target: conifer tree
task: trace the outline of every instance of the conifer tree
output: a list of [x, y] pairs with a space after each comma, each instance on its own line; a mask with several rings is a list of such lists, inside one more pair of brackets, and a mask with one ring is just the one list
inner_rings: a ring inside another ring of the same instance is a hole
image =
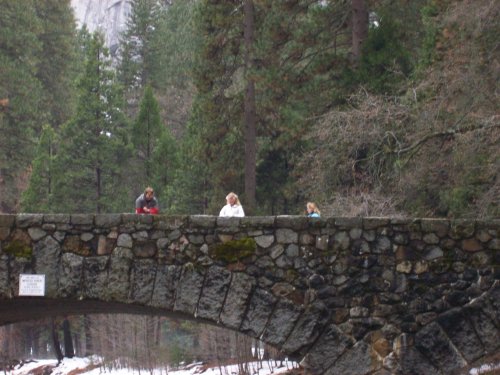
[[198, 45], [198, 39], [195, 30], [194, 14], [196, 7], [197, 0], [185, 0], [183, 1], [176, 1], [168, 7], [162, 9], [156, 31], [153, 36], [151, 49], [155, 51], [155, 55], [156, 63], [151, 74], [152, 82], [156, 89], [167, 89], [173, 86], [177, 91], [192, 90], [192, 72], [195, 62], [195, 52]]
[[100, 213], [121, 211], [125, 205], [129, 203], [123, 181], [123, 166], [129, 156], [129, 149], [127, 145], [126, 120], [122, 110], [122, 102], [121, 91], [112, 69], [108, 51], [105, 47], [102, 35], [94, 32], [86, 51], [85, 71], [78, 84], [79, 91], [77, 115], [63, 127], [59, 151], [56, 158], [57, 170], [62, 172], [56, 177], [55, 192], [58, 199], [54, 206], [58, 212], [95, 212]]
[[36, 76], [38, 59], [41, 44], [38, 38], [41, 29], [41, 25], [35, 11], [34, 2], [29, 0], [21, 2], [4, 0], [0, 0], [0, 23], [1, 27], [0, 38], [0, 98], [3, 103], [0, 108], [0, 212], [15, 212], [19, 196], [21, 182], [32, 156], [35, 143], [35, 137], [41, 126], [39, 119], [44, 111], [41, 107], [42, 87]]
[[153, 154], [155, 149], [159, 142], [162, 131], [162, 127], [158, 102], [154, 97], [152, 87], [148, 85], [145, 89], [144, 95], [141, 101], [138, 116], [133, 124], [131, 134], [135, 152], [135, 156], [139, 162], [139, 167], [135, 177], [145, 185], [151, 185], [154, 174], [153, 169]]
[[199, 150], [207, 158], [214, 185], [212, 197], [221, 196], [221, 190], [242, 190], [244, 176], [247, 184], [243, 200], [248, 196], [248, 202], [252, 206], [252, 166], [262, 172], [261, 164], [277, 171], [267, 170], [261, 175], [257, 172], [256, 183], [260, 210], [269, 210], [272, 205], [280, 213], [288, 213], [290, 201], [297, 200], [298, 194], [294, 188], [292, 175], [295, 161], [304, 145], [302, 136], [314, 117], [323, 114], [341, 94], [341, 85], [336, 79], [349, 63], [348, 54], [350, 46], [350, 33], [346, 32], [350, 8], [346, 2], [275, 1], [255, 1], [200, 1], [197, 21], [202, 41], [195, 77], [198, 93], [197, 101], [200, 108], [200, 118], [196, 119], [197, 129], [209, 145]]
[[211, 202], [213, 189], [213, 177], [211, 173], [209, 161], [204, 155], [208, 155], [211, 145], [206, 141], [205, 132], [205, 128], [201, 122], [202, 118], [199, 113], [200, 107], [197, 101], [194, 102], [192, 117], [188, 123], [185, 135], [182, 140], [179, 153], [179, 167], [175, 176], [175, 182], [172, 188], [175, 201], [171, 203], [170, 207], [174, 213], [207, 214], [215, 214], [216, 202]]
[[152, 42], [158, 26], [161, 8], [160, 3], [156, 0], [132, 0], [130, 14], [127, 20], [126, 29], [121, 38], [121, 49], [119, 71], [120, 81], [128, 91], [132, 98], [137, 99], [141, 94], [142, 90], [147, 84], [152, 82], [151, 75], [157, 60], [156, 56], [158, 52], [153, 47]]
[[45, 125], [43, 128], [32, 165], [32, 171], [27, 190], [23, 192], [21, 206], [23, 212], [37, 212], [41, 213], [52, 212], [53, 184], [54, 175], [53, 164], [55, 156], [56, 138], [56, 134], [50, 125]]
[[246, 211], [251, 214], [255, 211], [256, 179], [256, 103], [255, 78], [252, 71], [254, 63], [254, 55], [253, 51], [255, 47], [255, 10], [253, 0], [244, 0], [243, 6], [244, 10], [244, 63], [246, 86], [244, 96], [244, 122], [245, 158], [244, 167], [245, 185]]
[[77, 63], [75, 50], [76, 40], [76, 27], [70, 0], [37, 0], [35, 4], [36, 12], [41, 24], [41, 31], [38, 37], [42, 47], [39, 53], [39, 59], [36, 75], [43, 87], [42, 104], [46, 112], [43, 119], [56, 128], [60, 126], [67, 121], [74, 111], [74, 105], [75, 91], [74, 84], [76, 77], [75, 64]]
[[162, 130], [152, 155], [152, 183], [158, 195], [162, 210], [167, 210], [175, 204], [176, 196], [178, 193], [182, 194], [182, 191], [175, 192], [175, 179], [179, 172], [178, 148], [175, 140], [172, 136], [168, 128], [164, 127]]
[[243, 172], [244, 149], [242, 121], [243, 95], [244, 84], [242, 79], [243, 57], [243, 14], [239, 8], [240, 1], [219, 1], [201, 1], [196, 11], [196, 19], [200, 41], [199, 53], [194, 73], [194, 78], [197, 89], [197, 94], [190, 123], [190, 138], [201, 147], [192, 150], [195, 154], [191, 155], [193, 163], [206, 163], [206, 172], [210, 177], [204, 186], [210, 193], [206, 198], [209, 212], [218, 212], [220, 205], [228, 191], [243, 192]]

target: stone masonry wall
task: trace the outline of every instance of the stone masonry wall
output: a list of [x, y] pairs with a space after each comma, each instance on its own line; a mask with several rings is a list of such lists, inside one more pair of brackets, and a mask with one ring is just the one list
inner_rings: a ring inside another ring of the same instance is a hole
[[88, 299], [139, 304], [194, 317], [240, 331], [269, 343], [301, 361], [302, 365], [314, 374], [447, 374], [498, 352], [500, 323], [499, 220], [487, 222], [420, 219], [407, 220], [384, 218], [343, 218], [311, 219], [293, 216], [232, 218], [206, 216], [145, 216], [129, 214], [103, 215], [0, 215], [0, 300], [16, 299], [20, 273], [46, 274], [46, 298], [83, 300]]

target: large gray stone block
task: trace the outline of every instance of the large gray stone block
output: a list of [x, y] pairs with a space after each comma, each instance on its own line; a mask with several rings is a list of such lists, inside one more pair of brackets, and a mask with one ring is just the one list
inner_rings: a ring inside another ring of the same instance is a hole
[[381, 368], [381, 363], [375, 359], [378, 358], [369, 345], [363, 341], [359, 341], [351, 348], [344, 353], [334, 364], [330, 369], [325, 372], [325, 375], [335, 375], [339, 374], [346, 375], [367, 375]]
[[327, 322], [330, 317], [330, 312], [322, 302], [315, 302], [307, 307], [298, 320], [293, 330], [287, 339], [282, 349], [289, 353], [302, 353], [308, 346], [312, 344], [323, 331]]
[[234, 329], [238, 329], [242, 322], [250, 294], [256, 283], [254, 278], [243, 273], [234, 271], [228, 293], [220, 316], [221, 322], [226, 326]]
[[246, 314], [241, 327], [241, 331], [246, 333], [253, 337], [260, 337], [266, 325], [267, 321], [273, 310], [274, 306], [278, 299], [270, 293], [263, 289], [257, 288], [252, 295], [248, 307]]
[[196, 269], [191, 264], [187, 264], [184, 268], [176, 290], [176, 297], [174, 305], [174, 310], [186, 313], [190, 315], [194, 316], [203, 284], [204, 279], [204, 275], [201, 271]]
[[59, 275], [59, 263], [61, 255], [61, 245], [49, 235], [42, 240], [37, 242], [34, 247], [33, 255], [35, 258], [35, 273], [45, 275], [45, 287], [46, 291], [45, 295], [48, 297], [56, 297], [59, 292], [59, 287], [58, 283]]
[[442, 375], [443, 373], [433, 366], [431, 362], [420, 353], [415, 347], [409, 347], [404, 349], [401, 353], [399, 360], [399, 370], [398, 374], [405, 375]]
[[154, 284], [156, 271], [156, 261], [149, 259], [144, 259], [140, 260], [136, 259], [132, 264], [131, 283], [131, 291], [130, 300], [136, 303], [149, 304], [152, 298]]
[[208, 269], [197, 309], [197, 316], [217, 322], [222, 309], [223, 303], [231, 281], [231, 272], [222, 267], [214, 266]]
[[156, 307], [165, 308], [173, 311], [175, 299], [175, 293], [180, 276], [181, 276], [182, 268], [174, 265], [159, 265], [157, 269], [154, 289], [152, 297], [151, 305]]
[[59, 286], [60, 290], [59, 293], [61, 297], [74, 298], [79, 298], [81, 294], [82, 279], [81, 279], [83, 267], [83, 257], [76, 254], [70, 253], [64, 253], [61, 258], [61, 272], [59, 280]]
[[11, 296], [10, 284], [9, 279], [9, 261], [8, 256], [0, 254], [0, 299], [6, 298], [10, 298]]
[[480, 339], [484, 346], [485, 353], [496, 353], [500, 347], [500, 332], [499, 328], [495, 325], [491, 319], [482, 309], [480, 305], [472, 305], [474, 306], [469, 306], [464, 309], [463, 314], [467, 316], [478, 335]]
[[436, 366], [445, 373], [451, 373], [467, 365], [466, 361], [453, 345], [439, 325], [435, 322], [432, 322], [418, 332], [415, 336], [415, 345], [418, 350]]
[[475, 331], [472, 325], [469, 321], [464, 313], [459, 309], [454, 309], [438, 317], [437, 321], [443, 329], [454, 345], [469, 363], [471, 363], [485, 354], [485, 351], [481, 341], [477, 336]]
[[301, 313], [301, 309], [292, 302], [284, 299], [280, 299], [275, 308], [267, 324], [261, 339], [265, 342], [279, 348], [281, 347], [292, 330]]
[[331, 368], [340, 356], [350, 347], [354, 344], [351, 339], [347, 336], [337, 327], [333, 324], [329, 324], [324, 330], [321, 336], [305, 356], [301, 363], [302, 366], [309, 372], [313, 374], [320, 374]]
[[83, 297], [91, 299], [99, 299], [106, 300], [109, 293], [108, 288], [112, 287], [112, 283], [108, 283], [108, 274], [107, 269], [109, 260], [108, 257], [98, 256], [86, 257], [83, 264], [83, 273], [84, 277], [83, 284]]

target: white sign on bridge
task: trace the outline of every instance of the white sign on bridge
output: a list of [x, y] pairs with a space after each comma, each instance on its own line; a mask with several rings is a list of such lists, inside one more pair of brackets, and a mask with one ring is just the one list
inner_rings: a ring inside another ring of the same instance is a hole
[[45, 296], [45, 275], [27, 274], [20, 274], [19, 281], [19, 296]]

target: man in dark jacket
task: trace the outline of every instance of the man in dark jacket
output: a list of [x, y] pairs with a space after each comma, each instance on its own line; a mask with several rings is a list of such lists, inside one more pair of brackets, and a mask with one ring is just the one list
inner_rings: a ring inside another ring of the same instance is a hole
[[135, 210], [136, 214], [159, 214], [159, 208], [157, 200], [154, 196], [154, 192], [153, 188], [148, 186], [145, 190], [144, 193], [139, 196], [136, 200], [135, 205]]

